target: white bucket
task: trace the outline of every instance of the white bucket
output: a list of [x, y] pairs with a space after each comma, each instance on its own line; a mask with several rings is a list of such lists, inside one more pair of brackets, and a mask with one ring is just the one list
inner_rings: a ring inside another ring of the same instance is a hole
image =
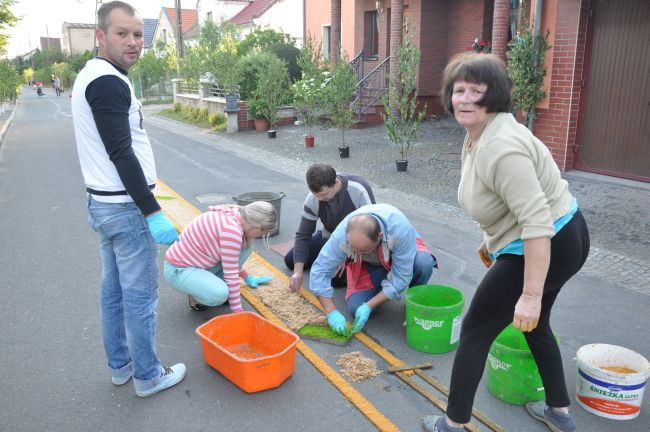
[[[650, 363], [641, 355], [629, 349], [614, 345], [604, 344], [591, 344], [582, 346], [577, 352], [576, 359], [578, 370], [576, 385], [576, 396], [578, 404], [589, 412], [605, 418], [620, 420], [633, 419], [639, 415], [642, 403], [645, 383], [650, 375]], [[633, 369], [637, 373], [623, 373], [604, 370], [605, 367], [619, 367]]]

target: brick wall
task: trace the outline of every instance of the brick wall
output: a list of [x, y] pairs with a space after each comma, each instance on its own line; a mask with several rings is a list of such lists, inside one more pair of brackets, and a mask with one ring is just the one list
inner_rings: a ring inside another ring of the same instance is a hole
[[438, 101], [438, 97], [443, 70], [448, 60], [447, 54], [448, 36], [448, 21], [449, 3], [440, 1], [423, 1], [417, 15], [416, 27], [418, 37], [415, 41], [421, 52], [421, 59], [418, 80], [418, 95], [421, 100], [427, 102], [427, 112], [431, 114], [439, 114], [444, 111]]
[[506, 48], [508, 40], [509, 14], [509, 0], [494, 0], [494, 9], [492, 32], [492, 45], [493, 47], [492, 52], [505, 60], [506, 56]]
[[[448, 22], [447, 35], [448, 39], [447, 54], [449, 59], [454, 55], [465, 51], [467, 47], [471, 45], [475, 38], [482, 39], [482, 38], [489, 39], [490, 34], [485, 32], [484, 19], [484, 4], [483, 0], [461, 0], [452, 2], [449, 10], [447, 22]], [[492, 3], [489, 0], [485, 3]]]
[[563, 171], [573, 168], [574, 160], [574, 150], [576, 143], [577, 128], [586, 34], [586, 27], [590, 0], [564, 0], [559, 2], [554, 40], [550, 41], [554, 48], [552, 70], [548, 71], [551, 76], [551, 84], [547, 109], [539, 108], [534, 130], [535, 135], [546, 144], [561, 170]]

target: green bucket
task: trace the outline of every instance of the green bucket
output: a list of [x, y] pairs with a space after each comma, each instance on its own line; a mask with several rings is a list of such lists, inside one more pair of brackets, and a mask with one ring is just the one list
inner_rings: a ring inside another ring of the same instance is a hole
[[[511, 324], [500, 333], [491, 346], [486, 364], [487, 372], [487, 383], [488, 391], [496, 398], [514, 405], [523, 405], [528, 402], [540, 401], [545, 400], [545, 393], [541, 378], [535, 361], [522, 332]], [[559, 345], [559, 337], [555, 334], [556, 341]]]
[[406, 337], [408, 345], [415, 350], [428, 353], [443, 353], [451, 351], [457, 347], [460, 333], [461, 315], [464, 304], [464, 296], [460, 290], [442, 285], [419, 285], [408, 289], [405, 297], [406, 311]]

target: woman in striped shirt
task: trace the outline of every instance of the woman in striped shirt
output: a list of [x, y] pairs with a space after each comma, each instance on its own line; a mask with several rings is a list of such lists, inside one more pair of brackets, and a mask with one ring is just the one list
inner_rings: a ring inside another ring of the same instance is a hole
[[243, 268], [243, 264], [252, 252], [252, 239], [263, 236], [268, 246], [268, 235], [276, 228], [278, 221], [277, 213], [272, 204], [262, 201], [257, 201], [245, 206], [226, 205], [210, 206], [207, 211], [196, 218], [183, 230], [178, 241], [171, 246], [165, 254], [164, 277], [173, 289], [188, 295], [190, 307], [194, 310], [203, 310], [208, 306], [218, 306], [228, 301], [232, 312], [242, 312], [239, 276], [252, 288], [256, 288], [258, 284], [272, 281], [272, 276], [254, 277]]

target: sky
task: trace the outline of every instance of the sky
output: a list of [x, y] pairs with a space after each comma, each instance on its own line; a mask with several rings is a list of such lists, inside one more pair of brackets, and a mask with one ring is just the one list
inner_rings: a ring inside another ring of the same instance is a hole
[[[18, 55], [22, 55], [39, 46], [41, 36], [61, 37], [62, 22], [77, 23], [84, 23], [95, 24], [95, 14], [96, 0], [18, 0], [10, 9], [15, 15], [23, 19], [15, 26], [4, 30], [11, 36], [7, 48], [7, 57], [12, 58]], [[174, 7], [175, 0], [125, 0], [139, 11], [142, 18], [158, 18], [161, 7]], [[196, 7], [196, 0], [181, 0], [181, 6], [186, 9], [192, 9]]]

